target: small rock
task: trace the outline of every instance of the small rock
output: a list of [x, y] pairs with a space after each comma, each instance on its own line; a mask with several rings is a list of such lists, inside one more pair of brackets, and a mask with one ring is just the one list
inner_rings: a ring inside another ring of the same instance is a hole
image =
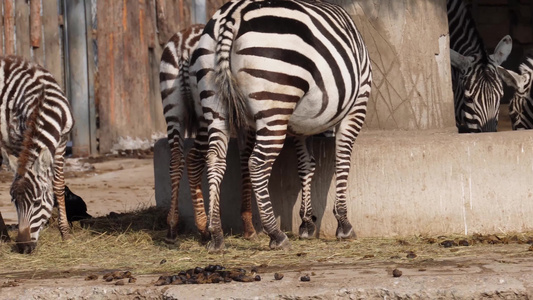
[[137, 280], [135, 277], [129, 277], [128, 283], [135, 283]]
[[398, 277], [402, 276], [402, 271], [398, 269], [394, 269], [392, 273], [393, 277]]
[[281, 273], [275, 273], [274, 275], [274, 279], [276, 280], [280, 280], [283, 279], [284, 275]]
[[417, 256], [413, 251], [409, 251], [406, 257], [410, 259], [413, 259], [417, 257]]

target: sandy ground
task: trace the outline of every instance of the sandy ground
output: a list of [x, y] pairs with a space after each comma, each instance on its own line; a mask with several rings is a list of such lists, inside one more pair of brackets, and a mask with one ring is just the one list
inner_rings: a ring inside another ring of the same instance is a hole
[[[88, 281], [83, 277], [72, 277], [56, 279], [11, 281], [12, 286], [0, 287], [0, 299], [531, 299], [533, 295], [533, 262], [532, 255], [525, 254], [524, 245], [496, 245], [482, 248], [478, 254], [465, 256], [451, 254], [449, 258], [404, 261], [400, 262], [378, 259], [368, 259], [350, 263], [310, 265], [303, 266], [283, 272], [284, 276], [282, 280], [275, 280], [273, 270], [258, 270], [261, 281], [245, 283], [241, 282], [195, 285], [175, 285], [155, 286], [158, 275], [137, 276], [137, 282], [117, 285], [115, 280], [111, 282], [104, 282], [101, 277], [94, 281]], [[395, 268], [403, 273], [398, 278], [392, 275]], [[311, 281], [304, 282], [300, 279], [307, 274]]]
[[[151, 157], [143, 157], [141, 158], [117, 158], [79, 159], [67, 159], [65, 170], [66, 183], [72, 192], [83, 198], [88, 207], [88, 213], [94, 217], [104, 216], [112, 212], [124, 212], [155, 205], [153, 161]], [[0, 211], [6, 223], [11, 224], [17, 223], [16, 211], [9, 195], [9, 191], [13, 176], [11, 172], [4, 168], [0, 172]]]
[[[449, 257], [434, 259], [399, 260], [395, 258], [385, 259], [374, 258], [329, 262], [318, 265], [299, 266], [284, 270], [283, 280], [274, 280], [274, 273], [280, 270], [260, 269], [261, 281], [248, 283], [235, 282], [223, 284], [185, 285], [174, 285], [156, 286], [155, 282], [161, 274], [137, 276], [137, 283], [116, 284], [116, 280], [107, 283], [100, 277], [94, 281], [88, 281], [78, 274], [65, 274], [65, 278], [16, 280], [8, 278], [0, 278], [0, 299], [453, 299], [529, 299], [533, 297], [533, 251], [528, 251], [528, 244], [511, 244], [481, 246], [477, 252], [462, 252], [461, 248], [451, 248]], [[97, 159], [86, 161], [71, 159], [67, 161], [67, 182], [72, 191], [84, 198], [88, 205], [88, 212], [94, 216], [103, 216], [112, 211], [122, 212], [155, 204], [152, 157], [143, 158]], [[16, 223], [16, 213], [8, 197], [11, 175], [3, 169], [0, 173], [0, 208], [7, 223]], [[394, 268], [403, 272], [399, 278], [392, 275]], [[310, 282], [301, 281], [302, 275], [310, 275]]]

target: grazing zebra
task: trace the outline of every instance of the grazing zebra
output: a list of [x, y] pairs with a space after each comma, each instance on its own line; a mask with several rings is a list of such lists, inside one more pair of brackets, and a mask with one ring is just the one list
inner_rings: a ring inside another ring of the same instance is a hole
[[518, 74], [510, 70], [500, 67], [499, 68], [500, 73], [505, 83], [514, 88], [515, 93], [510, 102], [509, 109], [509, 113], [511, 120], [513, 130], [533, 129], [533, 98], [531, 94], [531, 90], [533, 73], [533, 56], [528, 56], [519, 68], [521, 74]]
[[65, 185], [63, 172], [66, 143], [74, 123], [69, 104], [60, 87], [50, 73], [42, 67], [14, 56], [0, 57], [0, 123], [1, 149], [4, 162], [8, 162], [15, 174], [10, 193], [18, 215], [18, 235], [16, 241], [20, 253], [29, 253], [35, 248], [40, 231], [49, 218], [53, 208], [55, 195], [59, 209], [59, 228], [64, 240], [69, 238], [69, 226], [66, 215], [64, 192]]
[[209, 229], [212, 239], [208, 250], [216, 251], [224, 248], [223, 236], [220, 221], [219, 195], [221, 182], [226, 166], [226, 156], [230, 127], [234, 127], [242, 134], [248, 127], [255, 131], [255, 144], [248, 163], [253, 188], [257, 201], [263, 227], [270, 238], [270, 248], [284, 248], [290, 246], [287, 237], [278, 227], [275, 220], [268, 189], [272, 166], [282, 148], [287, 135], [296, 135], [300, 175], [304, 197], [302, 202], [300, 236], [305, 237], [315, 228], [309, 200], [310, 183], [314, 170], [314, 162], [305, 138], [334, 127], [336, 131], [336, 198], [333, 211], [338, 221], [336, 236], [340, 238], [355, 238], [355, 233], [347, 217], [346, 193], [352, 148], [365, 119], [367, 103], [372, 81], [370, 60], [361, 36], [349, 15], [339, 6], [325, 2], [306, 0], [282, 0], [274, 1], [252, 0], [234, 0], [221, 7], [207, 24], [200, 42], [191, 59], [191, 76], [196, 76], [205, 118], [208, 124], [209, 144], [207, 163], [210, 194]]
[[497, 67], [506, 60], [512, 48], [512, 38], [507, 35], [498, 44], [493, 55], [488, 55], [481, 38], [476, 28], [470, 12], [462, 0], [448, 0], [447, 5], [450, 39], [450, 55], [452, 66], [452, 80], [454, 95], [456, 125], [461, 133], [466, 132], [493, 132], [497, 130], [500, 100], [503, 95], [503, 86], [499, 77]]
[[[179, 184], [182, 176], [185, 163], [184, 152], [184, 135], [196, 135], [195, 143], [187, 156], [187, 169], [193, 204], [195, 222], [203, 240], [208, 240], [210, 235], [207, 229], [207, 221], [201, 187], [201, 179], [205, 164], [205, 156], [207, 149], [207, 125], [203, 119], [200, 101], [194, 85], [190, 85], [189, 70], [189, 60], [191, 54], [198, 44], [204, 25], [196, 24], [173, 35], [163, 49], [160, 66], [160, 85], [164, 114], [167, 124], [168, 143], [171, 151], [170, 166], [171, 188], [171, 205], [167, 219], [169, 227], [166, 239], [169, 242], [175, 242], [177, 238], [179, 212], [178, 205]], [[244, 149], [243, 145], [241, 152], [243, 183], [241, 214], [243, 225], [244, 238], [253, 238], [256, 234], [252, 221], [251, 194], [251, 185], [248, 172], [247, 162], [251, 147]]]

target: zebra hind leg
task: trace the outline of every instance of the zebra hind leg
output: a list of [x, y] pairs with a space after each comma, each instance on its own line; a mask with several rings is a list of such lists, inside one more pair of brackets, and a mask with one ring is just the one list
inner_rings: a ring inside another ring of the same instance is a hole
[[187, 169], [190, 189], [194, 213], [195, 224], [200, 234], [201, 242], [202, 244], [206, 244], [210, 239], [210, 234], [207, 228], [207, 216], [205, 210], [204, 201], [201, 184], [203, 172], [205, 168], [205, 160], [207, 148], [207, 135], [205, 126], [201, 126], [197, 134], [194, 144], [187, 157]]
[[207, 175], [209, 186], [209, 200], [208, 229], [211, 235], [211, 241], [208, 243], [207, 248], [209, 252], [220, 252], [225, 248], [224, 239], [220, 216], [220, 186], [226, 170], [226, 159], [229, 140], [229, 131], [226, 124], [221, 124], [217, 130], [213, 130], [213, 135], [209, 136], [208, 148], [206, 157], [207, 167]]
[[315, 170], [315, 160], [312, 153], [311, 138], [301, 137], [297, 137], [295, 140], [295, 146], [298, 159], [298, 171], [302, 187], [302, 199], [300, 211], [300, 215], [302, 222], [299, 228], [299, 234], [300, 238], [311, 238], [315, 236], [316, 226], [315, 224], [316, 218], [313, 214], [313, 210], [311, 204], [311, 183]]
[[272, 167], [276, 159], [279, 155], [283, 147], [286, 136], [286, 124], [288, 124], [288, 118], [284, 120], [285, 128], [281, 129], [278, 121], [278, 129], [274, 131], [269, 129], [267, 125], [261, 126], [259, 122], [263, 123], [262, 121], [258, 121], [256, 142], [249, 161], [250, 176], [254, 192], [256, 197], [262, 224], [264, 229], [270, 237], [270, 243], [269, 245], [271, 249], [285, 249], [290, 247], [290, 243], [288, 237], [279, 228], [275, 219], [268, 189], [268, 183], [271, 175]]
[[[337, 128], [336, 137], [336, 197], [334, 207], [334, 214], [338, 222], [338, 227], [336, 233], [336, 237], [340, 239], [356, 239], [356, 234], [348, 219], [347, 212], [347, 198], [346, 196], [349, 172], [351, 165], [351, 155], [355, 141], [359, 133], [364, 120], [364, 116], [366, 111], [356, 105], [353, 110], [346, 117]], [[366, 108], [366, 100], [364, 104]]]
[[168, 215], [167, 216], [168, 231], [165, 240], [168, 243], [176, 243], [177, 241], [179, 217], [178, 200], [179, 190], [179, 186], [183, 172], [184, 166], [183, 143], [183, 139], [180, 134], [176, 132], [175, 134], [169, 136], [169, 144], [171, 153], [170, 162], [171, 193], [171, 203]]
[[252, 218], [252, 205], [251, 201], [252, 195], [252, 190], [248, 163], [255, 141], [255, 132], [249, 130], [244, 141], [239, 140], [240, 161], [241, 165], [242, 187], [241, 217], [243, 224], [243, 237], [246, 239], [253, 239], [257, 237]]

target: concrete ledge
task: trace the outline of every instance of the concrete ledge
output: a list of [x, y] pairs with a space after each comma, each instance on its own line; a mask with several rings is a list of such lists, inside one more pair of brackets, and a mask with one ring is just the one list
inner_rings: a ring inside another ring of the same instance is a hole
[[[533, 229], [533, 162], [533, 133], [525, 131], [458, 135], [454, 128], [449, 130], [433, 131], [363, 131], [355, 145], [352, 161], [348, 198], [349, 217], [359, 237], [378, 236], [400, 236], [426, 234], [463, 234], [522, 231]], [[276, 215], [283, 230], [298, 232], [300, 197], [295, 155], [292, 143], [288, 142], [275, 165], [270, 184], [271, 195]], [[314, 151], [317, 162], [317, 170], [312, 187], [312, 201], [320, 236], [333, 238], [337, 224], [332, 212], [334, 200], [334, 139], [314, 140]], [[240, 202], [240, 177], [238, 167], [238, 157], [234, 143], [228, 159], [229, 165], [222, 189], [224, 231], [240, 232], [239, 206]], [[156, 191], [158, 190], [157, 169], [161, 162], [156, 162]], [[183, 196], [188, 192], [182, 188]]]

